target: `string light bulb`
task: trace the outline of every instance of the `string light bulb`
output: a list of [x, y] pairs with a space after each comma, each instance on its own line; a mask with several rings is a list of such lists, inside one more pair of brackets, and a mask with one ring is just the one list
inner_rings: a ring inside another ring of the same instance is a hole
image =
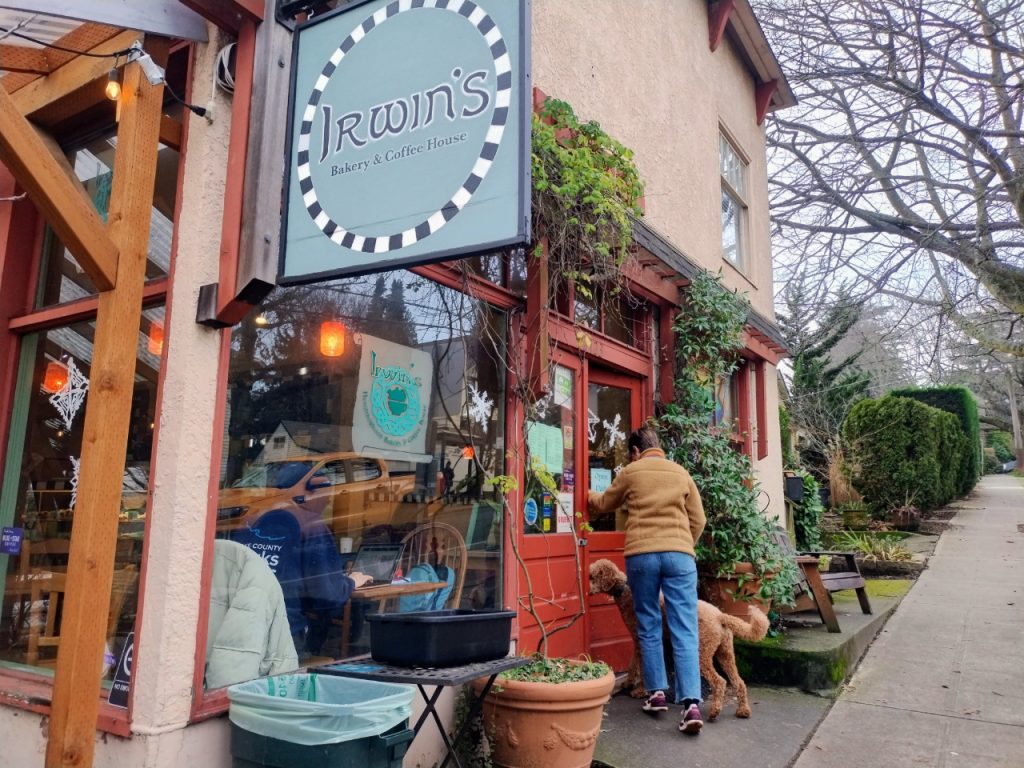
[[112, 68], [108, 75], [108, 81], [105, 88], [105, 93], [107, 98], [112, 101], [118, 101], [121, 94], [121, 76], [118, 69]]

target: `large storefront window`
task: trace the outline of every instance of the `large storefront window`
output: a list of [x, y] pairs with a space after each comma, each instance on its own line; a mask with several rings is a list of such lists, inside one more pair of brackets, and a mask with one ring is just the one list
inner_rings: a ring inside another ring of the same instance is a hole
[[[352, 656], [368, 651], [367, 615], [375, 612], [497, 607], [501, 605], [502, 505], [489, 477], [503, 473], [506, 316], [466, 295], [403, 271], [277, 290], [232, 335], [222, 480], [219, 498], [206, 684], [213, 688], [267, 671], [235, 663], [224, 647], [235, 600], [222, 569], [242, 560], [265, 594], [264, 603], [280, 603], [266, 615], [286, 618], [286, 633], [276, 636], [276, 648], [259, 647], [267, 659], [295, 657], [301, 664]], [[355, 589], [349, 571], [373, 578]], [[254, 642], [266, 644], [267, 631], [255, 628]], [[238, 543], [248, 550], [240, 559]]]
[[[61, 639], [61, 623], [71, 536], [76, 517], [92, 513], [76, 502], [85, 412], [90, 384], [95, 322], [85, 321], [23, 336], [4, 480], [0, 496], [0, 572], [5, 574], [2, 616], [0, 620], [0, 663], [7, 668], [53, 669]], [[125, 470], [122, 485], [112, 593], [106, 624], [107, 643], [103, 661], [104, 682], [108, 687], [120, 654], [135, 623], [138, 581], [146, 516], [164, 313], [162, 306], [144, 310], [137, 340], [137, 355]]]

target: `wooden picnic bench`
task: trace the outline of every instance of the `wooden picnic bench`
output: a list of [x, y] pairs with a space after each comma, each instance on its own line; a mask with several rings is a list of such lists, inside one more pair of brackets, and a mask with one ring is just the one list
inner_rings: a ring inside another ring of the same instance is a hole
[[[822, 621], [831, 633], [841, 632], [834, 610], [831, 593], [848, 589], [855, 590], [863, 613], [870, 615], [872, 611], [866, 590], [865, 581], [858, 568], [854, 553], [831, 551], [799, 552], [792, 546], [787, 530], [777, 527], [773, 536], [785, 555], [793, 557], [799, 569], [799, 576], [794, 585], [796, 589], [796, 605], [789, 610], [795, 612], [816, 609]], [[820, 572], [820, 561], [822, 556], [842, 559], [846, 569], [836, 572]]]

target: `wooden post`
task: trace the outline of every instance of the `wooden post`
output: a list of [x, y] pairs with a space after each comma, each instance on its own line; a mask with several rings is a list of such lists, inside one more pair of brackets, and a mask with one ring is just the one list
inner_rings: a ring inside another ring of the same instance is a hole
[[[126, 66], [107, 233], [120, 251], [114, 288], [99, 295], [89, 393], [86, 402], [81, 468], [68, 569], [67, 590], [62, 621], [45, 764], [47, 768], [68, 767], [82, 768], [92, 765], [100, 689], [100, 673], [106, 637], [118, 521], [136, 363], [136, 359], [162, 107], [162, 85], [150, 85], [136, 62]], [[146, 45], [156, 60], [161, 60], [151, 45]], [[166, 54], [165, 41], [158, 41]]]

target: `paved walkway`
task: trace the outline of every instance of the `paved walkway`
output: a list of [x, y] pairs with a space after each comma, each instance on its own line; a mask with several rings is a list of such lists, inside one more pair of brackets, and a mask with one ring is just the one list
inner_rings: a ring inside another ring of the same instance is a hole
[[969, 499], [961, 501], [951, 529], [943, 535], [927, 569], [869, 650], [849, 684], [794, 765], [798, 768], [950, 768], [1024, 767], [1024, 481], [1007, 475], [985, 476]]

